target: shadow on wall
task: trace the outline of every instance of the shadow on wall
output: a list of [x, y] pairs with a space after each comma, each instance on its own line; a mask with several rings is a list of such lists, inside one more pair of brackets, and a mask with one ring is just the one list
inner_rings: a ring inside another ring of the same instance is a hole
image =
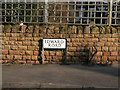
[[96, 47], [95, 44], [96, 43], [94, 43], [92, 48], [91, 48], [87, 45], [81, 47], [77, 50], [78, 51], [73, 53], [75, 54], [69, 54], [69, 51], [68, 54], [69, 59], [68, 57], [67, 59], [67, 63], [71, 64], [75, 64], [90, 65], [95, 65], [95, 64], [104, 66], [108, 65], [112, 65], [112, 61], [108, 59], [107, 61], [103, 61], [105, 60], [95, 58], [97, 53], [98, 52]]
[[[72, 64], [88, 64], [86, 65], [90, 64], [94, 64], [97, 62], [93, 61], [93, 58], [97, 52], [97, 50], [94, 44], [93, 48], [94, 50], [93, 51], [95, 52], [91, 52], [90, 47], [89, 49], [88, 45], [84, 45], [86, 46], [81, 47], [76, 51], [78, 52], [71, 52], [70, 55], [68, 51], [68, 55], [66, 56], [68, 56], [67, 61], [67, 63]], [[73, 53], [75, 54], [72, 54]]]

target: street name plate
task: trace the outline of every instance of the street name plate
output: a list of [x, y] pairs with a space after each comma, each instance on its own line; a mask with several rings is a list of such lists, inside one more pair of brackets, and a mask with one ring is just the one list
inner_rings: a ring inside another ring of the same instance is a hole
[[66, 39], [43, 39], [43, 48], [46, 49], [65, 49], [66, 47]]

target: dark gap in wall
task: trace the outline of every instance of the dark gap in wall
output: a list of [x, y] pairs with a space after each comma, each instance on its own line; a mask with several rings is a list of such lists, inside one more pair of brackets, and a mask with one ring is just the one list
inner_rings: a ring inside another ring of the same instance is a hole
[[[85, 30], [85, 26], [83, 26], [82, 33], [84, 35]], [[83, 36], [83, 37], [84, 37], [85, 36]]]
[[110, 34], [112, 34], [112, 28], [110, 26]]
[[29, 32], [27, 31], [30, 30], [29, 28], [29, 24], [27, 24], [27, 26], [25, 30], [25, 33]]
[[102, 33], [102, 27], [99, 27], [99, 31], [101, 35]]
[[33, 25], [33, 34], [35, 31], [35, 27], [37, 26]]
[[77, 32], [75, 33], [79, 34], [79, 30], [77, 26]]

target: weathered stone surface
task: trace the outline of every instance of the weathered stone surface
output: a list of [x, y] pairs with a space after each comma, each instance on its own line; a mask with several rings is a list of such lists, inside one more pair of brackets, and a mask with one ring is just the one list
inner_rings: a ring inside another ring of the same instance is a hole
[[105, 34], [106, 33], [105, 30], [106, 32], [105, 28], [106, 27], [100, 27], [100, 30], [99, 30], [101, 34]]
[[78, 34], [82, 34], [83, 32], [83, 27], [82, 26], [78, 26], [77, 28]]
[[14, 25], [13, 27], [12, 25], [11, 32], [15, 33], [13, 32], [19, 32], [20, 30], [19, 31], [20, 27], [19, 25]]
[[4, 25], [6, 26], [2, 26], [3, 30], [3, 33], [9, 32], [7, 33], [11, 32], [12, 26], [10, 25]]
[[89, 25], [89, 27], [94, 27], [95, 25], [93, 21], [91, 21]]
[[25, 32], [27, 28], [26, 27], [28, 26], [24, 25], [23, 24], [21, 32], [25, 33], [23, 32]]
[[106, 27], [105, 28], [105, 33], [107, 34], [111, 33], [111, 28], [112, 27], [108, 26]]
[[85, 35], [86, 34], [89, 34], [90, 32], [90, 27], [88, 26], [86, 26], [84, 30]]
[[34, 33], [39, 33], [40, 28], [37, 24], [34, 29]]
[[111, 27], [112, 31], [112, 34], [117, 33], [117, 28], [113, 27]]
[[99, 34], [99, 28], [98, 27], [94, 27], [92, 30], [92, 34]]
[[120, 35], [120, 27], [117, 27], [118, 32]]

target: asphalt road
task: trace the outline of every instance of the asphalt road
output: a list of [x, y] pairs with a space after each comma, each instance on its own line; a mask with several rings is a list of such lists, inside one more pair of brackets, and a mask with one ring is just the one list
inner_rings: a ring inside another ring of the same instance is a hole
[[47, 65], [3, 65], [2, 68], [2, 76], [3, 82], [2, 80], [3, 86], [2, 84], [3, 88], [69, 88], [76, 88], [87, 87], [104, 88], [118, 88], [118, 64], [115, 64], [111, 66], [92, 66], [74, 65], [67, 65], [49, 64]]

